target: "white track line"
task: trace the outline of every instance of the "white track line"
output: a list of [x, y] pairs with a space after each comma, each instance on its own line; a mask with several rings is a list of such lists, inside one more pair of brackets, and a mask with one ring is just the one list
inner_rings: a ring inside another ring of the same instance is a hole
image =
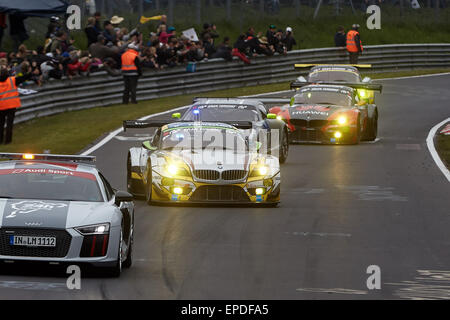
[[[85, 156], [89, 155], [100, 148], [111, 140], [120, 133], [123, 132], [123, 128], [119, 128], [114, 131], [110, 132], [106, 137], [96, 144], [81, 154], [81, 155]], [[393, 78], [377, 79], [375, 80], [389, 80], [406, 79], [411, 78], [426, 77], [444, 75], [450, 74], [450, 72], [446, 73], [440, 73], [436, 74], [422, 75], [406, 77]], [[137, 120], [145, 120], [161, 115], [180, 110], [188, 106], [183, 106], [166, 111], [146, 116]], [[263, 95], [272, 94], [276, 94], [288, 92], [292, 90], [284, 90], [270, 93], [264, 93], [247, 96], [245, 97], [257, 97]]]
[[449, 117], [436, 125], [431, 129], [426, 140], [427, 146], [436, 164], [441, 171], [450, 183], [450, 172], [440, 158], [435, 148], [434, 142], [434, 138], [436, 133], [438, 129], [444, 125], [445, 123], [450, 122], [450, 117]]
[[440, 73], [421, 75], [409, 76], [399, 77], [387, 78], [373, 79], [377, 81], [380, 80], [380, 81], [387, 80], [398, 80], [416, 78], [420, 78], [437, 76], [450, 75], [450, 72], [446, 72], [444, 73]]

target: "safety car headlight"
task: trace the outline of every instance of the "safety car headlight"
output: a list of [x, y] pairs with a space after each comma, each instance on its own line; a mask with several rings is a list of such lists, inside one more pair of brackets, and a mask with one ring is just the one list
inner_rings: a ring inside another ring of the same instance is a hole
[[92, 225], [75, 228], [80, 234], [84, 235], [103, 234], [108, 234], [110, 229], [110, 225], [109, 223], [106, 223], [102, 224]]

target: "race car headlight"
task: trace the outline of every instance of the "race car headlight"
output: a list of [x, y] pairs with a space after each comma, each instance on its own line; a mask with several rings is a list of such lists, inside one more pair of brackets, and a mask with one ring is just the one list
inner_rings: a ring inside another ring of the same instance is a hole
[[367, 93], [366, 90], [362, 89], [360, 89], [359, 88], [358, 93], [361, 98], [365, 98], [367, 97]]
[[279, 115], [275, 118], [278, 120], [283, 121], [283, 117]]
[[164, 171], [169, 176], [171, 177], [176, 176], [189, 176], [189, 174], [188, 170], [181, 165], [177, 164], [169, 164], [165, 166]]
[[253, 169], [251, 175], [250, 173], [250, 177], [254, 177], [265, 176], [269, 173], [269, 168], [267, 166], [263, 165], [258, 165], [260, 166], [257, 166]]
[[80, 234], [85, 235], [104, 234], [108, 234], [110, 229], [110, 224], [108, 223], [103, 224], [93, 225], [75, 228]]
[[338, 139], [342, 137], [342, 133], [338, 131], [334, 133], [334, 137]]
[[345, 125], [347, 122], [347, 118], [344, 116], [340, 116], [337, 120], [339, 125]]

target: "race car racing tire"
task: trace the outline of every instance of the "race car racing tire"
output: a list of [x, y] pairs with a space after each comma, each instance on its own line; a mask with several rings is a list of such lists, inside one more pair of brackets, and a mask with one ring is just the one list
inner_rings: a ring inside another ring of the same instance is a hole
[[122, 255], [123, 235], [123, 231], [121, 227], [120, 234], [118, 253], [117, 259], [114, 266], [106, 269], [106, 275], [112, 277], [116, 278], [120, 277], [122, 270], [123, 263], [122, 262]]
[[[147, 182], [145, 185], [145, 195], [146, 203], [149, 205], [153, 204], [152, 203], [152, 175], [151, 171], [148, 173]], [[151, 166], [150, 167], [151, 169]]]
[[364, 137], [364, 140], [369, 141], [373, 141], [377, 138], [378, 128], [378, 115], [379, 114], [375, 113], [368, 123], [367, 129], [366, 129]]
[[279, 149], [280, 155], [279, 160], [281, 164], [285, 163], [287, 159], [289, 151], [289, 141], [288, 136], [286, 131], [283, 131], [283, 133], [280, 139], [280, 151]]
[[360, 143], [361, 139], [361, 127], [360, 118], [358, 115], [357, 124], [356, 135], [353, 139], [353, 140], [352, 144], [357, 145]]

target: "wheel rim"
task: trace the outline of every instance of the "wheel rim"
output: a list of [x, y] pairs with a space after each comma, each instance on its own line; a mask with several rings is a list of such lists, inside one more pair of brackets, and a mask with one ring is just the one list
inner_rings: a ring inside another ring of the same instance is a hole
[[122, 229], [120, 234], [119, 251], [119, 270], [121, 273], [122, 269], [122, 265], [123, 251], [122, 253], [123, 247], [123, 234]]

